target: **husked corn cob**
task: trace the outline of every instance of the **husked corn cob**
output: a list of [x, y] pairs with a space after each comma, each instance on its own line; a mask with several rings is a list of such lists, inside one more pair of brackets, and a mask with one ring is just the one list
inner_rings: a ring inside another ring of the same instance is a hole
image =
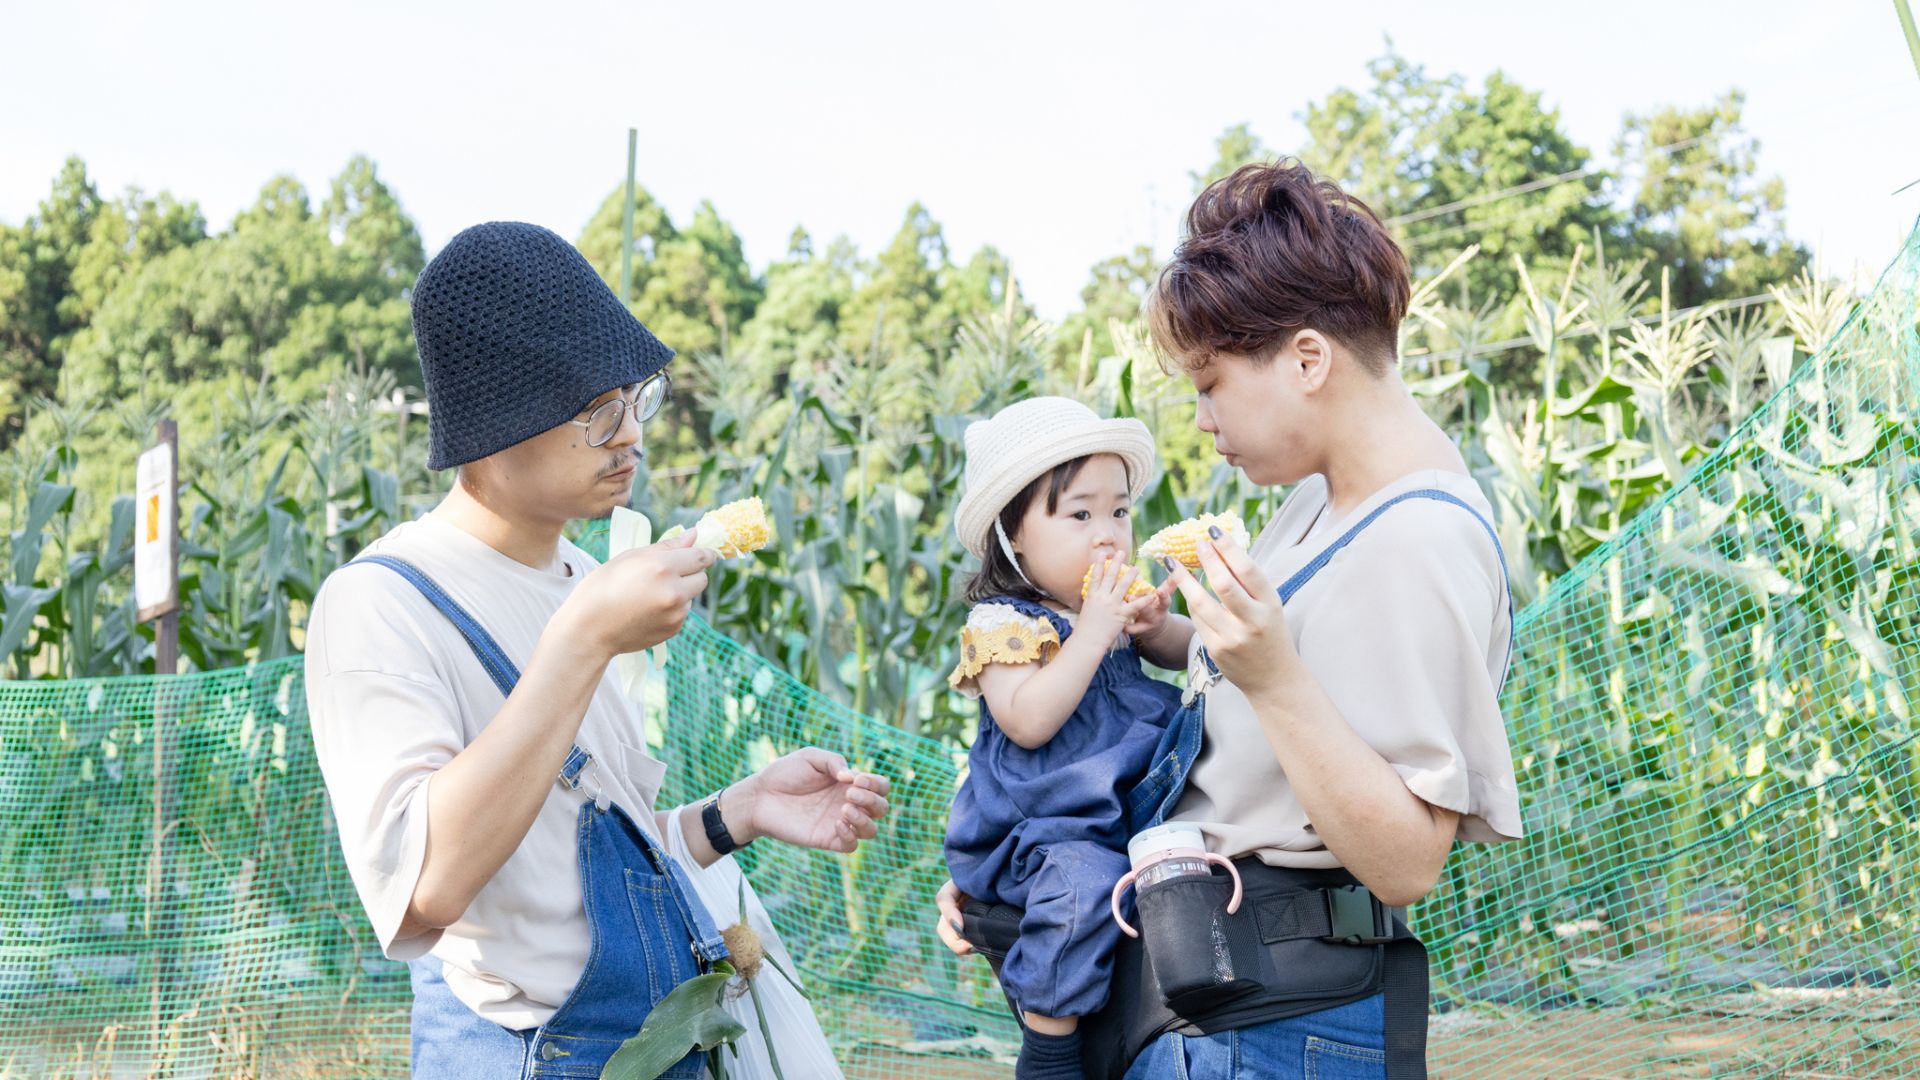
[[1216, 526], [1245, 549], [1249, 544], [1249, 535], [1246, 526], [1237, 513], [1230, 511], [1222, 514], [1203, 514], [1160, 530], [1141, 545], [1140, 553], [1143, 557], [1154, 559], [1171, 556], [1190, 569], [1197, 569], [1201, 566], [1196, 547], [1200, 542], [1208, 539], [1208, 528]]
[[[1150, 593], [1155, 590], [1143, 571], [1129, 586], [1124, 599], [1132, 600]], [[1085, 598], [1090, 590], [1096, 571], [1102, 569], [1102, 563], [1091, 564], [1083, 579], [1080, 597]]]
[[[759, 497], [750, 497], [707, 511], [696, 524], [694, 544], [714, 551], [723, 558], [733, 558], [759, 550], [770, 542], [771, 536], [763, 505]], [[685, 531], [684, 526], [675, 526], [662, 534], [661, 540], [667, 540]]]

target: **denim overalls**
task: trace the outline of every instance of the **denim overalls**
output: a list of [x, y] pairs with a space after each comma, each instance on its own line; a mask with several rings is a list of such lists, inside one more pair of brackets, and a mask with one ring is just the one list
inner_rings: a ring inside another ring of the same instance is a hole
[[[1126, 1074], [1128, 1080], [1143, 1080], [1176, 1075], [1202, 1080], [1308, 1075], [1328, 1080], [1368, 1080], [1385, 1076], [1424, 1076], [1427, 985], [1424, 949], [1409, 934], [1387, 945], [1385, 993], [1318, 1011], [1200, 1036], [1162, 1035], [1139, 1054]], [[1164, 822], [1177, 807], [1204, 740], [1206, 691], [1221, 679], [1220, 671], [1202, 646], [1198, 657], [1206, 671], [1186, 692], [1181, 710], [1168, 724], [1147, 777], [1133, 791], [1129, 804], [1131, 827], [1136, 833]], [[1382, 503], [1277, 588], [1283, 605], [1382, 514], [1395, 505], [1413, 499], [1431, 499], [1457, 505], [1471, 514], [1492, 539], [1505, 576], [1505, 556], [1493, 527], [1477, 510], [1455, 495], [1435, 488], [1402, 493]]]
[[[414, 998], [412, 1016], [412, 1075], [418, 1080], [502, 1080], [537, 1077], [598, 1078], [611, 1055], [638, 1030], [653, 1006], [675, 987], [729, 954], [680, 865], [618, 806], [596, 791], [591, 782], [595, 759], [575, 745], [557, 780], [571, 791], [586, 783], [595, 797], [582, 805], [578, 819], [577, 852], [583, 901], [592, 937], [588, 960], [576, 985], [557, 1011], [538, 1029], [515, 1031], [484, 1019], [455, 997], [442, 976], [442, 962], [431, 955], [410, 961]], [[484, 628], [417, 567], [389, 556], [369, 555], [357, 561], [384, 564], [404, 576], [456, 625], [504, 696], [512, 691], [520, 673]], [[692, 1052], [662, 1076], [690, 1080], [706, 1076], [703, 1056]]]
[[[969, 774], [952, 804], [946, 846], [949, 870], [957, 886], [969, 896], [1024, 908], [1019, 938], [998, 972], [1005, 990], [1021, 1009], [1047, 1016], [1086, 1016], [1105, 1004], [1111, 983], [1112, 956], [1121, 934], [1109, 911], [1112, 888], [1128, 868], [1125, 791], [1145, 774], [1180, 696], [1177, 687], [1147, 676], [1132, 641], [1104, 656], [1075, 711], [1046, 745], [1023, 749], [1002, 732], [982, 698], [978, 734], [969, 754]], [[987, 602], [1011, 606], [1030, 619], [1046, 619], [1064, 644], [1074, 627], [1055, 611], [1032, 601], [1002, 596]]]

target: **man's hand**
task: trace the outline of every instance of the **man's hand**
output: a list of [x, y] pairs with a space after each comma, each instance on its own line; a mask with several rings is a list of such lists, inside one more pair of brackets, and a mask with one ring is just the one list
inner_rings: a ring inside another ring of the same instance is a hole
[[685, 533], [673, 539], [624, 552], [596, 568], [570, 595], [554, 618], [576, 642], [590, 644], [596, 654], [610, 661], [613, 656], [642, 651], [673, 637], [683, 625], [693, 601], [708, 585], [707, 571], [717, 557], [712, 551], [693, 547], [694, 535]]
[[861, 841], [875, 838], [879, 820], [889, 812], [890, 781], [886, 777], [850, 769], [841, 755], [809, 746], [782, 757], [733, 787], [722, 798], [722, 813], [737, 842], [744, 844], [760, 835], [814, 849], [851, 853]]

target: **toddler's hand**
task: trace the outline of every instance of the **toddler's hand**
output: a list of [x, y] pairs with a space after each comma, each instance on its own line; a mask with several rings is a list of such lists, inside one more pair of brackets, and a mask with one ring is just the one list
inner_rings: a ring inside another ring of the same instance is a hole
[[1080, 609], [1075, 632], [1093, 634], [1096, 640], [1110, 642], [1119, 636], [1136, 618], [1143, 605], [1154, 602], [1154, 596], [1126, 600], [1126, 592], [1138, 575], [1137, 568], [1118, 559], [1110, 559], [1103, 562], [1095, 572]]
[[1177, 586], [1170, 578], [1148, 596], [1139, 599], [1131, 622], [1124, 628], [1124, 632], [1137, 638], [1150, 636], [1164, 625], [1170, 610], [1170, 599]]

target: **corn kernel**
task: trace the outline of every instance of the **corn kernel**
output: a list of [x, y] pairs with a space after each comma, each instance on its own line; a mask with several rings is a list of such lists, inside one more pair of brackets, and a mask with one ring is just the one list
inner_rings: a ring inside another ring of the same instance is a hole
[[[758, 497], [750, 497], [707, 511], [696, 524], [694, 546], [714, 550], [721, 558], [735, 558], [764, 548], [771, 540], [771, 533], [762, 502]], [[674, 526], [661, 535], [662, 542], [687, 531], [683, 526]]]
[[1230, 511], [1222, 514], [1203, 514], [1160, 530], [1141, 545], [1140, 554], [1153, 560], [1171, 556], [1190, 569], [1198, 569], [1201, 564], [1197, 553], [1198, 543], [1208, 538], [1208, 528], [1217, 526], [1243, 548], [1249, 546], [1249, 536], [1246, 526], [1237, 513]]
[[702, 518], [700, 529], [716, 528], [721, 542], [713, 548], [724, 558], [740, 556], [763, 548], [770, 542], [771, 536], [763, 505], [759, 497], [749, 497], [711, 510]]
[[[1130, 585], [1124, 598], [1130, 601], [1153, 592], [1154, 588], [1143, 571]], [[1090, 590], [1096, 570], [1102, 569], [1103, 563], [1096, 563], [1090, 566], [1083, 578], [1080, 594], [1083, 600]]]

